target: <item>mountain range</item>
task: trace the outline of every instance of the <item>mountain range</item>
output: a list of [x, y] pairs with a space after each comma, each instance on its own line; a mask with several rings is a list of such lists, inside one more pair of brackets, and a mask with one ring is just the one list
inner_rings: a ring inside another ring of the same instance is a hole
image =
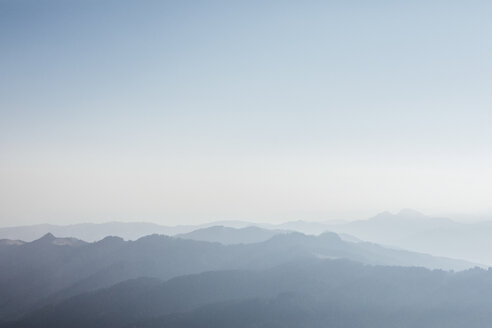
[[184, 275], [208, 271], [229, 270], [261, 270], [270, 268], [280, 264], [303, 259], [347, 259], [366, 264], [381, 265], [420, 266], [434, 269], [461, 270], [476, 266], [473, 263], [383, 247], [372, 243], [361, 242], [355, 243], [342, 240], [337, 234], [328, 232], [318, 236], [306, 235], [299, 233], [280, 233], [263, 242], [245, 244], [225, 245], [215, 242], [200, 241], [161, 235], [150, 235], [134, 241], [126, 241], [118, 237], [107, 237], [97, 242], [89, 243], [73, 238], [58, 238], [51, 234], [29, 243], [5, 242], [0, 245], [0, 318], [7, 319], [16, 318], [44, 304], [61, 300], [79, 294], [107, 287], [126, 280], [144, 277], [150, 277], [165, 280]]
[[[348, 241], [366, 241], [397, 248], [444, 257], [455, 258], [487, 265], [492, 265], [492, 221], [487, 221], [467, 223], [459, 222], [446, 218], [430, 217], [413, 210], [406, 209], [394, 214], [387, 212], [381, 213], [369, 219], [349, 222], [332, 221], [320, 222], [293, 221], [275, 225], [237, 221], [225, 221], [213, 222], [201, 225], [190, 225], [164, 226], [151, 223], [135, 223], [115, 222], [99, 224], [81, 224], [64, 226], [48, 225], [24, 226], [4, 228], [0, 228], [0, 239], [4, 239], [24, 241], [32, 241], [40, 238], [47, 233], [52, 233], [59, 237], [72, 237], [90, 242], [98, 241], [107, 236], [117, 236], [127, 240], [134, 240], [152, 234], [161, 234], [199, 240], [220, 242], [224, 244], [258, 242], [263, 241], [274, 235], [288, 231], [296, 231], [301, 233], [318, 235], [326, 231], [337, 232], [341, 238]], [[273, 232], [261, 230], [255, 234], [252, 227], [273, 230]], [[227, 232], [227, 228], [248, 229], [241, 231], [231, 230]]]
[[348, 223], [327, 226], [327, 230], [349, 234], [363, 240], [376, 243], [439, 256], [459, 258], [492, 266], [492, 221], [473, 222], [469, 223], [457, 222], [447, 218], [430, 217], [416, 211], [407, 209], [395, 214], [384, 212], [368, 220], [361, 220]]

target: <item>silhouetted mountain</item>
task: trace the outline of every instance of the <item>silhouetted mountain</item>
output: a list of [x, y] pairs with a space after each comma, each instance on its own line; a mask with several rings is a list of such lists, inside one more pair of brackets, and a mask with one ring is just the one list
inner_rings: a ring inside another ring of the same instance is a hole
[[128, 281], [96, 292], [83, 294], [33, 312], [17, 322], [3, 327], [51, 327], [225, 327], [416, 327], [487, 327], [492, 319], [492, 272], [478, 269], [456, 273], [441, 271], [432, 271], [422, 268], [389, 267], [364, 265], [344, 260], [325, 260], [305, 259], [287, 263], [267, 270], [255, 271], [218, 271], [180, 277], [162, 283], [153, 279], [141, 279]]
[[241, 228], [235, 228], [220, 226], [212, 226], [214, 227], [203, 228], [184, 234], [178, 234], [176, 237], [195, 240], [213, 242], [218, 242], [225, 245], [238, 244], [244, 244], [261, 242], [265, 241], [278, 234], [287, 233], [287, 231], [281, 230], [270, 230], [252, 226]]
[[469, 263], [398, 250], [384, 248], [374, 244], [344, 242], [335, 233], [326, 233], [319, 236], [309, 236], [298, 233], [279, 234], [262, 243], [234, 245], [227, 246], [216, 243], [210, 243], [158, 235], [147, 236], [135, 241], [126, 241], [117, 237], [108, 237], [96, 243], [87, 243], [65, 238], [55, 238], [51, 233], [36, 241], [16, 246], [10, 246], [0, 253], [0, 284], [2, 291], [0, 298], [0, 318], [11, 318], [21, 314], [44, 302], [49, 297], [50, 301], [62, 299], [88, 291], [110, 286], [121, 281], [141, 277], [155, 277], [161, 279], [167, 279], [182, 275], [215, 270], [238, 269], [263, 269], [298, 259], [309, 258], [346, 258], [364, 263], [388, 265], [423, 266], [448, 269], [464, 269], [473, 266]]
[[76, 246], [81, 246], [87, 244], [86, 242], [78, 239], [72, 238], [58, 238], [53, 235], [54, 234], [48, 233], [39, 239], [31, 243], [32, 246], [39, 246], [39, 247], [47, 245], [67, 246], [78, 247]]
[[310, 234], [317, 235], [326, 231], [329, 230], [327, 225], [322, 222], [311, 222], [300, 220], [295, 221], [290, 221], [277, 225], [273, 226], [279, 229], [295, 231], [300, 232], [306, 234]]
[[24, 226], [0, 228], [0, 238], [12, 240], [20, 240], [28, 242], [38, 239], [48, 233], [52, 233], [59, 237], [71, 237], [90, 242], [98, 241], [107, 236], [117, 236], [127, 240], [136, 240], [142, 237], [153, 234], [160, 234], [172, 236], [179, 235], [183, 235], [197, 230], [220, 226], [227, 228], [243, 229], [249, 227], [255, 227], [263, 229], [282, 231], [295, 231], [308, 234], [319, 234], [330, 229], [326, 223], [312, 222], [301, 221], [303, 220], [288, 222], [277, 225], [256, 223], [241, 221], [230, 220], [228, 221], [219, 221], [196, 225], [165, 226], [151, 223], [135, 222], [113, 222], [97, 224], [87, 223], [61, 226], [45, 224], [28, 226]]
[[108, 236], [117, 236], [127, 240], [135, 240], [144, 236], [155, 234], [160, 234], [171, 235], [193, 231], [198, 227], [194, 226], [164, 226], [152, 223], [130, 222], [109, 222], [98, 224], [86, 223], [80, 224], [59, 226], [46, 224], [27, 226], [0, 228], [0, 238], [11, 239], [16, 239], [24, 241], [32, 241], [38, 239], [48, 233], [51, 233], [59, 237], [71, 237], [90, 242], [98, 241]]
[[[259, 227], [261, 225], [243, 221], [230, 221], [220, 221], [197, 225], [189, 225], [165, 226], [152, 223], [138, 222], [112, 222], [96, 224], [90, 223], [86, 223], [70, 225], [54, 225], [46, 224], [0, 228], [0, 238], [11, 240], [20, 240], [28, 242], [33, 241], [40, 238], [48, 233], [51, 233], [59, 237], [71, 237], [90, 242], [98, 241], [108, 236], [117, 236], [127, 240], [136, 240], [142, 237], [154, 234], [159, 234], [172, 236], [180, 234], [185, 234], [197, 230], [217, 226], [229, 227], [238, 229], [242, 228], [255, 226]], [[273, 229], [269, 224], [264, 226], [272, 229]]]
[[329, 226], [330, 230], [340, 233], [347, 233], [363, 240], [419, 252], [440, 256], [459, 258], [474, 262], [492, 265], [492, 252], [488, 251], [492, 248], [492, 221], [473, 223], [460, 223], [444, 218], [429, 217], [419, 212], [407, 209], [395, 214], [384, 212], [368, 220], [357, 221], [346, 224]]

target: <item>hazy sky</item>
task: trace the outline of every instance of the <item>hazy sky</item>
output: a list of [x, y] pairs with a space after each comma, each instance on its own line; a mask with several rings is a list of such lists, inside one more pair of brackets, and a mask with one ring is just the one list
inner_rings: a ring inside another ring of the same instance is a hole
[[346, 219], [364, 218], [385, 210], [411, 207], [430, 214], [492, 214], [492, 1], [210, 1], [0, 0], [0, 225], [120, 220], [140, 220], [171, 224], [209, 221], [217, 219], [245, 219], [264, 221]]

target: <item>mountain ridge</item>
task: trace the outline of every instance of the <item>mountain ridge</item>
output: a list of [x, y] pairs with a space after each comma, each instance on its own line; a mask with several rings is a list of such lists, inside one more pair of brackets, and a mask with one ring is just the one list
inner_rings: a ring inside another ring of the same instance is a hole
[[161, 279], [168, 279], [182, 275], [217, 270], [250, 269], [265, 269], [294, 260], [320, 258], [344, 258], [368, 264], [411, 266], [425, 266], [431, 268], [461, 270], [476, 266], [475, 264], [457, 260], [433, 257], [428, 255], [386, 248], [375, 244], [362, 242], [358, 243], [346, 242], [334, 233], [325, 233], [319, 236], [306, 235], [299, 233], [278, 234], [263, 242], [248, 244], [225, 245], [203, 241], [197, 241], [155, 234], [140, 238], [135, 241], [125, 241], [118, 237], [107, 237], [96, 243], [53, 243], [57, 238], [50, 234], [34, 242], [4, 248], [0, 253], [0, 286], [4, 286], [4, 293], [0, 297], [0, 304], [7, 304], [0, 308], [0, 318], [15, 317], [24, 313], [47, 298], [62, 299], [81, 293], [106, 287], [125, 280], [141, 277], [153, 277]]

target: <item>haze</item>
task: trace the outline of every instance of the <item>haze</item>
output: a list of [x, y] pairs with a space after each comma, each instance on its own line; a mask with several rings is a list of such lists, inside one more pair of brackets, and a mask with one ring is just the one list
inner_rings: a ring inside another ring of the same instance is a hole
[[1, 226], [43, 223], [66, 223], [141, 220], [165, 224], [198, 223], [224, 219], [276, 222], [302, 218], [307, 220], [364, 219], [384, 210], [395, 211], [408, 206], [432, 215], [454, 214], [485, 215], [491, 212], [492, 170], [491, 91], [492, 80], [491, 5], [489, 1], [328, 1], [264, 1], [190, 3], [161, 1], [6, 1], [0, 1], [0, 218]]

